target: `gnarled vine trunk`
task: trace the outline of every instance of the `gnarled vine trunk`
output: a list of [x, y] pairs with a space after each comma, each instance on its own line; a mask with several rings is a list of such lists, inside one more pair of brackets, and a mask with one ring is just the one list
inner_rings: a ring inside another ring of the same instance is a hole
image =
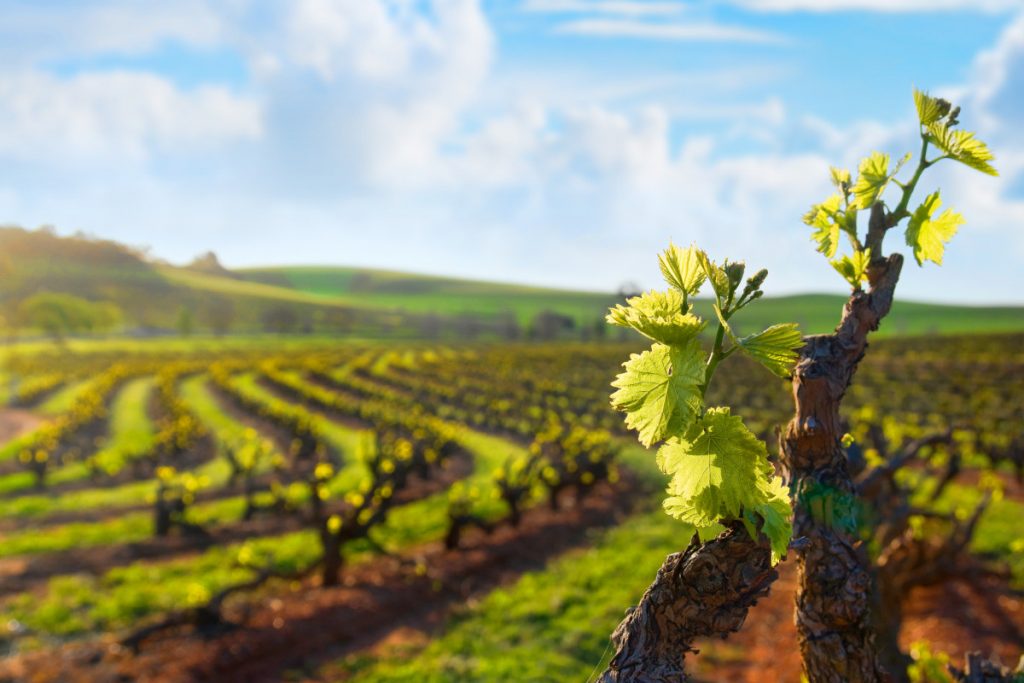
[[778, 575], [771, 563], [770, 547], [767, 539], [753, 540], [741, 524], [736, 523], [716, 539], [702, 545], [692, 544], [686, 551], [668, 556], [638, 605], [630, 610], [611, 637], [616, 651], [607, 669], [600, 679], [601, 683], [677, 683], [688, 680], [684, 667], [685, 654], [696, 651], [692, 647], [695, 640], [706, 637], [725, 637], [741, 627], [751, 606], [766, 593]]
[[[855, 291], [845, 305], [840, 324], [833, 334], [808, 337], [793, 372], [793, 392], [796, 411], [782, 438], [782, 456], [794, 497], [794, 538], [804, 538], [797, 551], [800, 580], [796, 604], [796, 623], [805, 673], [811, 683], [873, 683], [889, 679], [878, 657], [871, 614], [872, 577], [863, 548], [859, 547], [852, 527], [855, 493], [842, 444], [839, 410], [843, 397], [866, 350], [868, 333], [877, 329], [882, 318], [889, 312], [904, 259], [895, 253], [886, 259], [874, 259], [868, 271], [870, 291]], [[875, 231], [884, 219], [881, 205], [876, 205], [871, 221]]]

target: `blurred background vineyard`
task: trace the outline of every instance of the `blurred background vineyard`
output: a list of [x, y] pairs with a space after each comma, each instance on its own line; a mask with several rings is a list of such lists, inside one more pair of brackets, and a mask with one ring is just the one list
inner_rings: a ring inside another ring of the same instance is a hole
[[[0, 507], [0, 675], [13, 680], [236, 678], [342, 680], [582, 680], [599, 661], [623, 606], [635, 602], [664, 555], [686, 542], [675, 523], [657, 509], [663, 483], [651, 454], [636, 445], [608, 404], [609, 382], [639, 340], [605, 328], [601, 313], [624, 294], [573, 293], [352, 269], [298, 268], [228, 272], [211, 254], [186, 267], [170, 266], [111, 242], [8, 228], [6, 295], [14, 325], [4, 348]], [[1020, 650], [1024, 556], [1019, 520], [1024, 512], [1024, 333], [1019, 309], [928, 306], [898, 303], [847, 400], [853, 453], [871, 472], [913, 446], [916, 460], [867, 506], [886, 511], [902, 495], [914, 511], [894, 525], [922, 538], [943, 538], [977, 513], [976, 529], [964, 541], [970, 567], [906, 587], [901, 641], [926, 667], [979, 646], [1011, 658]], [[697, 671], [738, 680], [798, 681], [791, 607], [794, 569], [788, 561], [772, 596], [734, 641], [706, 644]], [[710, 403], [730, 403], [770, 445], [791, 412], [788, 384], [751, 363], [728, 368]], [[761, 314], [826, 330], [839, 298], [825, 295], [768, 300]]]

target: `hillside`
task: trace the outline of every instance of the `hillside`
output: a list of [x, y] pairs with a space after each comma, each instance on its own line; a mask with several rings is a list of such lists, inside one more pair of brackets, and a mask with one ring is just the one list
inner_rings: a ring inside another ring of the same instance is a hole
[[[156, 261], [144, 252], [114, 242], [81, 235], [61, 237], [51, 231], [1, 227], [0, 232], [0, 300], [4, 320], [28, 334], [36, 332], [24, 315], [24, 301], [43, 292], [68, 294], [91, 301], [113, 303], [122, 313], [121, 331], [132, 333], [218, 332], [251, 334], [256, 332], [315, 333], [413, 338], [518, 337], [547, 324], [556, 336], [609, 335], [602, 316], [617, 299], [613, 294], [572, 291], [353, 267], [306, 266], [224, 269], [214, 254], [207, 253], [185, 268]], [[880, 334], [987, 332], [1024, 330], [1024, 307], [981, 307], [938, 305], [898, 301]], [[809, 294], [765, 299], [738, 320], [740, 331], [746, 332], [780, 321], [796, 321], [808, 332], [827, 332], [833, 327], [844, 299], [841, 295]], [[713, 317], [708, 301], [700, 301], [697, 308], [707, 317]], [[553, 313], [545, 323], [536, 322], [541, 313]]]
[[[554, 310], [576, 318], [579, 323], [598, 319], [617, 300], [613, 295], [591, 292], [580, 292], [362, 268], [320, 266], [293, 266], [237, 269], [234, 275], [250, 283], [326, 298], [341, 304], [379, 309], [400, 308], [410, 311], [456, 314], [468, 311], [491, 314], [512, 310], [523, 323], [542, 310]], [[930, 304], [898, 300], [879, 334], [962, 333], [1016, 331], [1024, 329], [1024, 307], [1004, 306], [976, 306]], [[767, 298], [745, 311], [737, 323], [743, 332], [753, 331], [781, 321], [795, 321], [810, 333], [830, 332], [847, 297], [833, 294], [802, 294]], [[699, 299], [697, 306], [703, 317], [713, 317], [710, 301]]]

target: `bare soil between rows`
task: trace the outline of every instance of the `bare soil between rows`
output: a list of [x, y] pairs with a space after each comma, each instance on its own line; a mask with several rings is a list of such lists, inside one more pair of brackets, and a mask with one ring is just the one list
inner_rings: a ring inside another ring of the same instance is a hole
[[[233, 522], [210, 528], [208, 536], [177, 536], [139, 541], [0, 559], [0, 595], [30, 590], [51, 577], [71, 573], [100, 575], [117, 566], [126, 566], [142, 561], [156, 561], [186, 556], [209, 548], [245, 540], [301, 530], [305, 526], [299, 515], [265, 515], [246, 521]], [[396, 494], [395, 501], [398, 506], [447, 489], [455, 482], [468, 476], [472, 470], [472, 459], [464, 450], [453, 455], [431, 479], [412, 478], [407, 486]]]
[[[958, 580], [913, 590], [904, 603], [905, 620], [901, 634], [901, 645], [906, 651], [917, 641], [929, 641], [932, 651], [949, 653], [954, 664], [961, 665], [966, 652], [978, 650], [986, 654], [997, 654], [1005, 664], [1015, 663], [1024, 649], [1024, 595], [996, 579], [987, 578], [974, 583]], [[726, 681], [740, 683], [801, 683], [801, 665], [794, 616], [794, 605], [798, 579], [795, 560], [788, 560], [780, 566], [780, 577], [772, 586], [770, 594], [751, 609], [744, 627], [726, 640], [710, 640], [697, 644], [700, 655], [687, 657], [688, 667], [698, 680], [706, 683]]]
[[455, 607], [529, 571], [542, 568], [547, 561], [574, 547], [589, 544], [593, 529], [611, 527], [625, 518], [644, 497], [633, 478], [626, 476], [615, 488], [602, 484], [579, 503], [555, 512], [543, 505], [528, 512], [517, 530], [504, 525], [489, 536], [475, 531], [465, 534], [463, 549], [447, 552], [439, 542], [423, 544], [397, 557], [383, 556], [344, 569], [344, 586], [323, 588], [316, 577], [289, 584], [279, 582], [247, 598], [240, 598], [228, 605], [227, 616], [239, 626], [214, 636], [200, 637], [187, 627], [148, 640], [137, 656], [116, 645], [112, 636], [18, 657], [0, 665], [0, 681], [280, 681], [287, 675], [311, 674], [323, 664], [354, 652], [365, 650], [405, 629], [438, 630]]

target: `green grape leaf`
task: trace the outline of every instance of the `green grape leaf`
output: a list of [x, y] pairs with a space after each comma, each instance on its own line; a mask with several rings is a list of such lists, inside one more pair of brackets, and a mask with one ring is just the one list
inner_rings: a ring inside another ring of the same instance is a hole
[[709, 408], [704, 416], [690, 427], [683, 438], [674, 438], [659, 448], [658, 463], [662, 470], [672, 474], [664, 507], [669, 514], [698, 528], [710, 526], [725, 518], [739, 518], [742, 508], [755, 509], [768, 501], [765, 492], [771, 471], [764, 444], [746, 427], [738, 416], [732, 416], [728, 407]]
[[992, 176], [998, 176], [998, 171], [989, 162], [995, 158], [985, 143], [977, 139], [974, 133], [961, 130], [955, 130], [941, 122], [933, 122], [927, 128], [929, 142], [937, 147], [950, 157], [972, 168]]
[[612, 407], [626, 413], [625, 421], [628, 428], [637, 430], [639, 440], [645, 447], [664, 439], [672, 432], [682, 431], [692, 422], [702, 406], [700, 386], [705, 378], [705, 354], [695, 338], [683, 345], [670, 347], [662, 344], [654, 344], [651, 349], [640, 354], [633, 354], [624, 365], [624, 370], [611, 385], [618, 389], [611, 397]]
[[795, 323], [776, 324], [760, 332], [741, 338], [736, 337], [717, 304], [712, 306], [727, 335], [732, 342], [774, 374], [783, 378], [791, 377], [793, 363], [798, 359], [798, 352], [804, 345], [803, 337]]
[[817, 251], [832, 259], [838, 249], [840, 233], [840, 227], [838, 223], [826, 221], [821, 224], [815, 223], [815, 230], [812, 234], [812, 238], [817, 244]]
[[774, 324], [761, 332], [740, 338], [735, 341], [743, 351], [759, 362], [775, 375], [787, 379], [792, 373], [793, 365], [799, 356], [798, 352], [805, 344], [803, 336], [795, 323]]
[[841, 192], [846, 193], [852, 181], [851, 175], [849, 170], [836, 168], [830, 166], [830, 176], [832, 184]]
[[946, 243], [954, 236], [960, 226], [965, 222], [963, 216], [948, 209], [936, 217], [932, 217], [941, 205], [940, 193], [936, 191], [927, 197], [924, 201], [914, 212], [909, 220], [905, 235], [907, 244], [913, 248], [915, 258], [920, 266], [928, 259], [941, 266]]
[[843, 196], [837, 194], [831, 196], [820, 204], [814, 205], [811, 209], [803, 218], [804, 222], [813, 228], [812, 238], [817, 244], [817, 250], [828, 258], [833, 258], [838, 248], [841, 230], [855, 234], [856, 228], [856, 208], [850, 207], [845, 213], [841, 208], [843, 201]]
[[871, 261], [870, 248], [863, 251], [856, 251], [850, 256], [843, 256], [841, 259], [829, 261], [835, 270], [855, 289], [859, 288], [862, 282], [867, 281], [867, 269]]
[[627, 306], [617, 305], [609, 311], [606, 319], [609, 323], [634, 329], [652, 340], [667, 344], [682, 344], [698, 335], [707, 324], [694, 315], [683, 312], [686, 307], [685, 294], [674, 289], [665, 292], [651, 291], [627, 300]]
[[931, 97], [927, 93], [920, 91], [915, 88], [913, 92], [916, 107], [920, 123], [925, 126], [935, 123], [949, 114], [951, 107], [950, 102], [940, 98]]
[[858, 178], [852, 190], [855, 197], [854, 206], [860, 209], [870, 208], [878, 199], [884, 191], [891, 177], [888, 171], [890, 156], [877, 151], [861, 161]]
[[730, 292], [730, 281], [729, 276], [725, 269], [719, 266], [709, 259], [705, 252], [699, 251], [697, 255], [698, 260], [708, 280], [711, 284], [718, 300], [723, 303], [727, 302]]
[[752, 513], [759, 515], [762, 521], [761, 530], [769, 540], [771, 545], [771, 560], [773, 565], [778, 563], [785, 555], [792, 536], [792, 525], [791, 520], [792, 510], [789, 491], [780, 477], [775, 476], [761, 489], [766, 498], [765, 502], [746, 512], [743, 519], [745, 525], [752, 538], [757, 538], [754, 520], [750, 519]]
[[694, 245], [684, 249], [670, 243], [669, 248], [659, 256], [659, 264], [661, 272], [669, 285], [684, 294], [684, 297], [696, 295], [705, 280], [706, 275], [698, 257], [699, 250]]

